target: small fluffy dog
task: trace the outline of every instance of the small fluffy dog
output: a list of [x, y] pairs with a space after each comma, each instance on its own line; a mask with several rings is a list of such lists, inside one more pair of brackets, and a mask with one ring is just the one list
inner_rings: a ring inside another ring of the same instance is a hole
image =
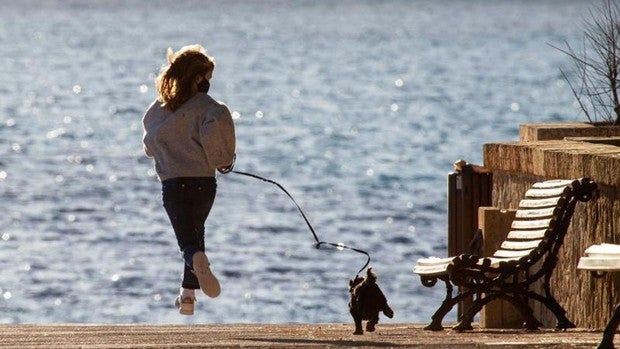
[[394, 314], [393, 310], [389, 306], [383, 293], [376, 282], [377, 278], [371, 267], [369, 267], [365, 278], [359, 276], [349, 282], [349, 290], [351, 297], [349, 304], [350, 311], [355, 323], [355, 335], [359, 335], [363, 334], [362, 325], [362, 320], [367, 320], [366, 327], [366, 331], [371, 332], [375, 331], [375, 326], [379, 320], [379, 312], [383, 312], [388, 318], [392, 318]]

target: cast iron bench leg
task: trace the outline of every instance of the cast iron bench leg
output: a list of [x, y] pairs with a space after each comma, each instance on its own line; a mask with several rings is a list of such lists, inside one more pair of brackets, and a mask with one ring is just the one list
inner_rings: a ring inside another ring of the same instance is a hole
[[432, 318], [432, 322], [424, 328], [424, 330], [437, 331], [443, 330], [442, 321], [444, 317], [452, 308], [458, 301], [452, 296], [453, 288], [451, 284], [447, 278], [441, 279], [445, 282], [446, 286], [446, 297], [437, 311], [433, 314]]
[[617, 329], [620, 324], [620, 304], [618, 304], [615, 309], [614, 313], [612, 317], [605, 328], [603, 338], [597, 349], [614, 349], [613, 341], [615, 333]]

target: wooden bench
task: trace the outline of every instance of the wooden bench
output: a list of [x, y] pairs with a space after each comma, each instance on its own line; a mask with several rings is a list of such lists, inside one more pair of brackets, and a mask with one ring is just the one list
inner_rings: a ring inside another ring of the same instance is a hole
[[[526, 192], [525, 197], [520, 203], [509, 233], [499, 249], [490, 257], [484, 258], [480, 256], [466, 254], [445, 258], [423, 258], [418, 260], [412, 271], [420, 275], [422, 284], [428, 287], [434, 286], [438, 280], [444, 281], [447, 289], [447, 295], [438, 309], [432, 317], [432, 322], [424, 329], [437, 331], [443, 329], [442, 322], [445, 315], [460, 301], [474, 296], [474, 301], [463, 313], [454, 330], [472, 330], [471, 322], [484, 305], [495, 299], [503, 299], [509, 302], [519, 311], [525, 322], [524, 326], [531, 331], [537, 329], [542, 325], [534, 316], [528, 301], [533, 300], [543, 303], [557, 317], [557, 329], [571, 328], [576, 326], [565, 316], [565, 311], [552, 294], [550, 288], [550, 280], [558, 260], [557, 255], [563, 243], [577, 201], [585, 202], [590, 200], [597, 185], [592, 180], [584, 178], [579, 180], [553, 180], [536, 183]], [[530, 286], [538, 280], [543, 280], [543, 294], [531, 290]], [[459, 291], [457, 295], [452, 296], [455, 285]]]
[[[620, 245], [603, 243], [599, 245], [593, 245], [587, 248], [585, 252], [585, 256], [580, 258], [579, 263], [577, 268], [592, 272], [594, 276], [599, 277], [603, 276], [606, 272], [620, 272]], [[614, 349], [613, 341], [615, 333], [620, 323], [620, 304], [618, 304], [615, 309], [613, 314], [605, 328], [602, 340], [597, 349]]]

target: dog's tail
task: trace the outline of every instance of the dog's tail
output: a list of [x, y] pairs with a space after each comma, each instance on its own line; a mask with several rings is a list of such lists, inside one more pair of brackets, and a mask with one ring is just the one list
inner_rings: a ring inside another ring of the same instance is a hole
[[376, 282], [377, 278], [376, 274], [372, 271], [372, 267], [369, 267], [367, 270], [367, 272], [366, 281], [373, 282], [373, 283]]
[[387, 316], [389, 318], [393, 318], [394, 314], [393, 310], [386, 304], [386, 307], [382, 310], [385, 316]]

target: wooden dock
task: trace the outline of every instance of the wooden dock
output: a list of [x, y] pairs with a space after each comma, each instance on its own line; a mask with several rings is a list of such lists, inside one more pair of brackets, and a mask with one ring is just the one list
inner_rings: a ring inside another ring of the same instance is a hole
[[602, 336], [602, 332], [582, 329], [572, 329], [564, 332], [547, 329], [533, 332], [521, 330], [477, 330], [460, 333], [450, 330], [438, 332], [424, 331], [421, 324], [379, 324], [376, 332], [362, 335], [353, 335], [353, 324], [248, 324], [226, 325], [132, 325], [80, 324], [55, 324], [53, 325], [0, 325], [0, 348], [44, 348], [48, 349], [63, 348], [291, 348], [345, 348], [349, 347], [420, 348], [430, 349], [441, 348], [477, 349], [482, 348], [529, 348], [595, 348]]

